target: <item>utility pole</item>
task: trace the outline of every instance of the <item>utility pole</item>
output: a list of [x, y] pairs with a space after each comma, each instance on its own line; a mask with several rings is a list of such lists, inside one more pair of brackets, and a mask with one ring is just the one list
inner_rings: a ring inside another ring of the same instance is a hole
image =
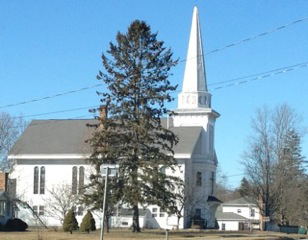
[[105, 214], [106, 198], [107, 192], [108, 182], [108, 178], [109, 168], [108, 166], [104, 169], [106, 169], [105, 182], [104, 194], [103, 205], [102, 213], [103, 217], [102, 215], [101, 231], [100, 236], [100, 240], [103, 240], [104, 230], [104, 224]]

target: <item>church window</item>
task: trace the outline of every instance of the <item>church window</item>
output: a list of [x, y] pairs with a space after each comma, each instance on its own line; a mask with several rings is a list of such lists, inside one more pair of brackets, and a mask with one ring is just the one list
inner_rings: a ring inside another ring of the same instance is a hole
[[82, 165], [81, 167], [74, 166], [72, 169], [72, 194], [75, 194], [82, 193], [84, 187], [85, 169]]
[[196, 175], [196, 186], [202, 186], [202, 173], [201, 172], [197, 172]]
[[38, 194], [39, 178], [39, 168], [36, 166], [34, 169], [34, 188], [33, 192], [34, 194]]
[[45, 167], [38, 168], [40, 167], [37, 166], [35, 167], [34, 168], [34, 176], [33, 189], [33, 193], [36, 194], [45, 194], [45, 176], [46, 170], [45, 172]]
[[45, 192], [45, 167], [41, 167], [40, 172], [41, 170], [40, 175], [40, 194], [44, 194]]
[[79, 193], [82, 193], [84, 186], [84, 168], [82, 165], [79, 169]]
[[215, 181], [215, 172], [211, 172], [211, 179], [210, 177], [211, 185], [211, 195], [214, 195]]
[[210, 154], [213, 154], [214, 148], [214, 130], [213, 126], [210, 125], [209, 128], [209, 150]]
[[38, 206], [33, 206], [32, 209], [34, 214], [37, 215], [38, 215]]
[[5, 201], [0, 201], [0, 216], [4, 216], [5, 214]]
[[72, 194], [77, 194], [77, 168], [75, 165], [72, 170]]
[[39, 206], [39, 211], [38, 215], [43, 216], [44, 214], [44, 206]]

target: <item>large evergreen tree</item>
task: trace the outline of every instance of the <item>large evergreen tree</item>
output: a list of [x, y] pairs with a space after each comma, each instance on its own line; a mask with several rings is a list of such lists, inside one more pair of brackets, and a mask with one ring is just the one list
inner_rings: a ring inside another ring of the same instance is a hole
[[157, 34], [151, 32], [150, 26], [144, 22], [136, 20], [129, 27], [127, 33], [123, 34], [119, 32], [116, 38], [116, 44], [110, 43], [110, 48], [107, 52], [108, 56], [102, 54], [103, 71], [99, 73], [97, 78], [106, 84], [107, 92], [99, 93], [102, 104], [107, 107], [109, 117], [98, 117], [99, 123], [91, 126], [97, 128], [89, 142], [94, 150], [89, 160], [96, 168], [98, 172], [96, 176], [92, 176], [93, 180], [99, 178], [99, 167], [103, 164], [117, 164], [119, 168], [119, 173], [116, 184], [111, 184], [110, 189], [112, 193], [120, 197], [121, 202], [133, 209], [133, 232], [140, 232], [138, 206], [149, 204], [155, 204], [165, 207], [175, 200], [172, 193], [175, 178], [164, 174], [164, 172], [159, 170], [163, 167], [174, 169], [177, 163], [173, 156], [173, 147], [176, 143], [177, 139], [173, 132], [163, 127], [160, 118], [169, 113], [164, 103], [174, 100], [169, 93], [177, 88], [171, 85], [168, 79], [170, 70], [178, 62], [173, 60], [171, 50], [164, 47], [164, 42], [157, 40]]

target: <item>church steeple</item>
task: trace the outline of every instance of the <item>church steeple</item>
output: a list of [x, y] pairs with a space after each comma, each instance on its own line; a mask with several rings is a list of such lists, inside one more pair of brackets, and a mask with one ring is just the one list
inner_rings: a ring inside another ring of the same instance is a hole
[[182, 91], [179, 95], [178, 104], [178, 109], [195, 109], [210, 108], [210, 101], [211, 95], [207, 92], [207, 88], [205, 68], [203, 51], [201, 31], [200, 26], [198, 13], [198, 9], [195, 5], [193, 12], [192, 22], [189, 43], [183, 83]]
[[193, 12], [192, 22], [189, 43], [188, 50], [187, 54], [183, 85], [183, 92], [207, 91], [206, 80], [204, 60], [203, 54], [202, 39], [198, 13], [198, 9], [195, 5]]

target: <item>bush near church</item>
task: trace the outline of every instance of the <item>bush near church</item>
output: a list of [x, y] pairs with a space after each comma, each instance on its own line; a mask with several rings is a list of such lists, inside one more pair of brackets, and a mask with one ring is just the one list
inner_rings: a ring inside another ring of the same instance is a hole
[[85, 232], [95, 231], [96, 230], [95, 221], [91, 212], [89, 211], [87, 211], [87, 213], [84, 217], [80, 225], [80, 231]]
[[26, 223], [20, 219], [16, 218], [12, 219], [9, 219], [6, 223], [6, 227], [4, 228], [8, 231], [25, 231], [28, 227], [27, 223]]
[[72, 235], [72, 231], [74, 230], [77, 230], [78, 228], [78, 223], [76, 219], [75, 214], [73, 210], [74, 209], [72, 209], [68, 211], [64, 219], [63, 226], [63, 230], [66, 232], [70, 232]]

